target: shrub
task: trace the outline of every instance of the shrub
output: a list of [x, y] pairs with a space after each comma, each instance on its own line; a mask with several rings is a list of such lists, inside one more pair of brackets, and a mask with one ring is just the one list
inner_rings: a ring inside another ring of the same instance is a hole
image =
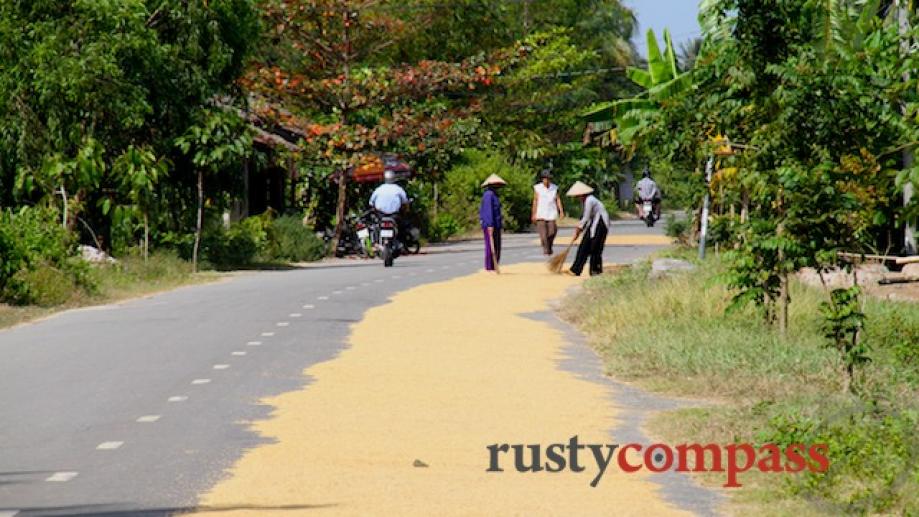
[[440, 213], [431, 221], [428, 233], [429, 238], [433, 242], [441, 242], [445, 241], [450, 237], [462, 231], [462, 226], [450, 213]]
[[33, 269], [23, 269], [15, 273], [4, 286], [3, 298], [15, 304], [22, 305], [37, 305], [43, 307], [49, 307], [65, 303], [75, 291], [76, 287], [73, 278], [66, 273], [50, 265], [43, 264], [37, 266]]
[[65, 302], [78, 287], [88, 291], [94, 289], [88, 271], [88, 265], [76, 256], [76, 242], [72, 234], [61, 226], [59, 216], [55, 210], [42, 208], [24, 208], [15, 213], [7, 212], [0, 214], [0, 293], [3, 299], [18, 304], [54, 305]]
[[225, 268], [237, 266], [246, 266], [251, 264], [266, 251], [268, 242], [268, 229], [270, 222], [267, 216], [253, 216], [234, 223], [228, 229], [219, 223], [211, 225], [203, 234], [201, 246], [201, 254], [207, 262], [218, 268]]
[[443, 198], [443, 207], [444, 216], [450, 216], [463, 229], [469, 229], [478, 226], [478, 213], [483, 190], [480, 185], [489, 174], [496, 173], [509, 184], [499, 191], [504, 219], [504, 228], [509, 231], [517, 231], [525, 228], [529, 225], [532, 199], [532, 186], [535, 182], [535, 177], [527, 171], [511, 166], [502, 155], [480, 151], [469, 151], [464, 154], [462, 163], [446, 173], [442, 190], [445, 194]]
[[271, 223], [268, 234], [268, 258], [273, 260], [292, 261], [298, 262], [320, 260], [325, 254], [325, 243], [317, 237], [312, 229], [304, 225], [298, 217], [290, 216], [284, 216], [274, 219]]
[[686, 244], [688, 240], [689, 222], [683, 218], [678, 218], [672, 214], [668, 214], [665, 221], [665, 233], [667, 236], [675, 239], [682, 244]]

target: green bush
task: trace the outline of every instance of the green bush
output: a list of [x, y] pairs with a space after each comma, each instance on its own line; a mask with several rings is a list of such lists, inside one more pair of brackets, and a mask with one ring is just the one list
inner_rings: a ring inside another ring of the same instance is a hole
[[462, 226], [450, 213], [440, 213], [431, 221], [428, 233], [429, 239], [433, 242], [441, 242], [445, 241], [450, 237], [464, 230]]
[[821, 415], [820, 420], [795, 414], [780, 414], [773, 417], [768, 426], [758, 437], [762, 443], [774, 443], [783, 447], [794, 443], [827, 444], [831, 464], [828, 471], [821, 473], [809, 473], [795, 480], [789, 487], [794, 494], [818, 495], [826, 502], [836, 505], [840, 513], [865, 514], [908, 514], [919, 509], [919, 500], [915, 493], [919, 480], [919, 432], [919, 413], [914, 411], [888, 412], [866, 407], [844, 409], [837, 414]]
[[289, 216], [275, 218], [271, 223], [268, 234], [268, 245], [267, 258], [271, 260], [291, 261], [298, 262], [320, 260], [325, 254], [325, 243], [317, 237], [312, 229], [304, 225], [299, 217]]
[[72, 234], [61, 226], [59, 216], [55, 210], [42, 208], [24, 208], [15, 213], [7, 212], [0, 214], [0, 295], [4, 300], [17, 304], [37, 304], [45, 306], [64, 303], [78, 287], [89, 292], [94, 288], [88, 272], [88, 265], [77, 257], [76, 242]]
[[225, 268], [252, 265], [267, 249], [270, 220], [268, 216], [253, 216], [234, 223], [228, 229], [219, 223], [209, 227], [202, 237], [201, 248], [201, 257], [216, 268]]
[[43, 307], [49, 307], [62, 304], [69, 300], [76, 288], [74, 280], [70, 275], [52, 266], [46, 265], [39, 265], [32, 269], [23, 269], [14, 274], [7, 283], [3, 292], [3, 298], [15, 304], [22, 305], [35, 305]]
[[689, 223], [685, 218], [678, 218], [672, 214], [668, 214], [665, 221], [664, 229], [667, 236], [675, 239], [681, 243], [685, 243], [688, 242]]
[[462, 163], [446, 173], [441, 192], [445, 193], [442, 203], [444, 217], [450, 216], [464, 231], [479, 226], [478, 214], [483, 190], [481, 184], [490, 174], [495, 173], [502, 177], [509, 185], [499, 190], [504, 218], [504, 228], [509, 231], [519, 231], [529, 226], [532, 198], [532, 187], [536, 180], [533, 174], [513, 166], [500, 154], [480, 151], [469, 151], [464, 154]]

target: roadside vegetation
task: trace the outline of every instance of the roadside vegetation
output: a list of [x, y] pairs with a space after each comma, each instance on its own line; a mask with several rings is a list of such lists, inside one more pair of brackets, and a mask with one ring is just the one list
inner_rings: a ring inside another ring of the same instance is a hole
[[[709, 405], [662, 416], [653, 426], [666, 439], [680, 442], [828, 443], [832, 465], [827, 472], [787, 476], [748, 474], [747, 488], [729, 492], [737, 514], [919, 514], [919, 305], [871, 298], [854, 278], [863, 271], [860, 256], [916, 254], [905, 227], [916, 224], [919, 205], [909, 186], [919, 184], [919, 170], [914, 159], [919, 98], [913, 48], [919, 35], [914, 3], [873, 0], [858, 2], [821, 2], [777, 0], [707, 0], [700, 3], [701, 39], [689, 59], [678, 60], [668, 34], [661, 45], [650, 32], [648, 66], [631, 68], [627, 74], [642, 90], [638, 95], [602, 102], [586, 112], [594, 143], [647, 161], [673, 202], [681, 203], [693, 215], [688, 226], [675, 219], [666, 221], [666, 233], [684, 244], [697, 245], [705, 222], [709, 257], [693, 272], [668, 278], [649, 279], [647, 264], [615, 277], [591, 280], [565, 312], [589, 334], [613, 375], [671, 394], [712, 399]], [[796, 280], [803, 269], [820, 277], [839, 274], [848, 281], [822, 289], [805, 287]]]
[[[87, 0], [78, 2], [0, 2], [0, 298], [0, 302], [16, 305], [6, 314], [39, 314], [48, 308], [105, 299], [111, 293], [190, 281], [189, 271], [266, 267], [320, 259], [330, 251], [328, 237], [349, 214], [363, 211], [373, 185], [350, 181], [350, 172], [386, 154], [397, 154], [416, 174], [405, 186], [413, 200], [411, 216], [429, 241], [441, 241], [474, 228], [481, 180], [496, 171], [510, 182], [505, 201], [507, 227], [513, 230], [528, 226], [530, 189], [540, 169], [551, 165], [560, 184], [583, 178], [609, 193], [623, 158], [613, 150], [581, 145], [585, 104], [636, 91], [631, 82], [607, 72], [638, 60], [632, 45], [635, 15], [618, 0], [506, 2], [458, 1], [218, 0], [191, 3], [183, 0]], [[90, 245], [119, 261], [108, 269], [81, 261], [78, 245]]]
[[[774, 443], [783, 447], [795, 443], [828, 443], [831, 466], [827, 473], [775, 475], [749, 472], [740, 476], [745, 488], [728, 491], [734, 513], [765, 515], [913, 514], [919, 509], [919, 304], [866, 298], [863, 308], [867, 321], [862, 338], [871, 351], [859, 370], [854, 389], [848, 389], [846, 367], [826, 333], [821, 308], [827, 297], [826, 292], [792, 282], [789, 332], [785, 334], [763, 320], [753, 307], [731, 311], [732, 293], [721, 280], [729, 265], [721, 255], [699, 263], [696, 271], [649, 280], [650, 265], [646, 262], [620, 274], [592, 279], [567, 304], [563, 315], [586, 332], [612, 376], [669, 395], [701, 399], [698, 407], [662, 414], [650, 423], [652, 434], [671, 443]], [[719, 488], [724, 479], [701, 476], [703, 482]]]

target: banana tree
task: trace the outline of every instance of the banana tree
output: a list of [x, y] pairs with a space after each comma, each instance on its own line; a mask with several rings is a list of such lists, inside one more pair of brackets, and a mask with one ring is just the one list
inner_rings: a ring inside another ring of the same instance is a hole
[[629, 67], [626, 72], [628, 78], [645, 90], [631, 98], [615, 100], [596, 105], [582, 115], [592, 125], [594, 130], [603, 131], [606, 142], [620, 145], [626, 148], [631, 147], [637, 132], [643, 127], [643, 120], [658, 110], [663, 102], [678, 95], [689, 88], [691, 84], [688, 72], [681, 72], [669, 31], [664, 29], [664, 52], [662, 53], [653, 29], [647, 31], [648, 58], [647, 69]]

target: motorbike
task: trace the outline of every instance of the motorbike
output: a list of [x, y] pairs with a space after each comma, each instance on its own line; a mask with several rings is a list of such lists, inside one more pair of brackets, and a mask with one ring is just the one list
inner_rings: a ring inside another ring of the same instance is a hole
[[364, 212], [357, 220], [355, 226], [357, 239], [358, 239], [363, 256], [371, 258], [375, 257], [376, 253], [375, 245], [378, 241], [378, 229], [377, 216], [373, 210]]
[[[367, 251], [359, 235], [360, 230], [361, 218], [352, 214], [345, 218], [347, 219], [341, 230], [341, 235], [333, 254], [337, 258], [341, 258], [348, 255], [368, 256]], [[334, 228], [328, 228], [323, 233], [322, 238], [328, 247], [334, 240], [335, 232]]]
[[652, 200], [642, 200], [642, 213], [643, 215], [642, 220], [646, 223], [647, 227], [653, 227], [658, 218], [655, 212]]
[[396, 217], [389, 215], [382, 215], [379, 217], [378, 232], [379, 239], [378, 246], [382, 258], [384, 262], [384, 267], [392, 267], [394, 260], [401, 254], [402, 246], [399, 240], [398, 223]]
[[417, 254], [420, 252], [421, 244], [420, 240], [421, 232], [417, 226], [410, 224], [404, 224], [401, 232], [400, 233], [400, 241], [403, 247], [403, 251], [409, 254]]

